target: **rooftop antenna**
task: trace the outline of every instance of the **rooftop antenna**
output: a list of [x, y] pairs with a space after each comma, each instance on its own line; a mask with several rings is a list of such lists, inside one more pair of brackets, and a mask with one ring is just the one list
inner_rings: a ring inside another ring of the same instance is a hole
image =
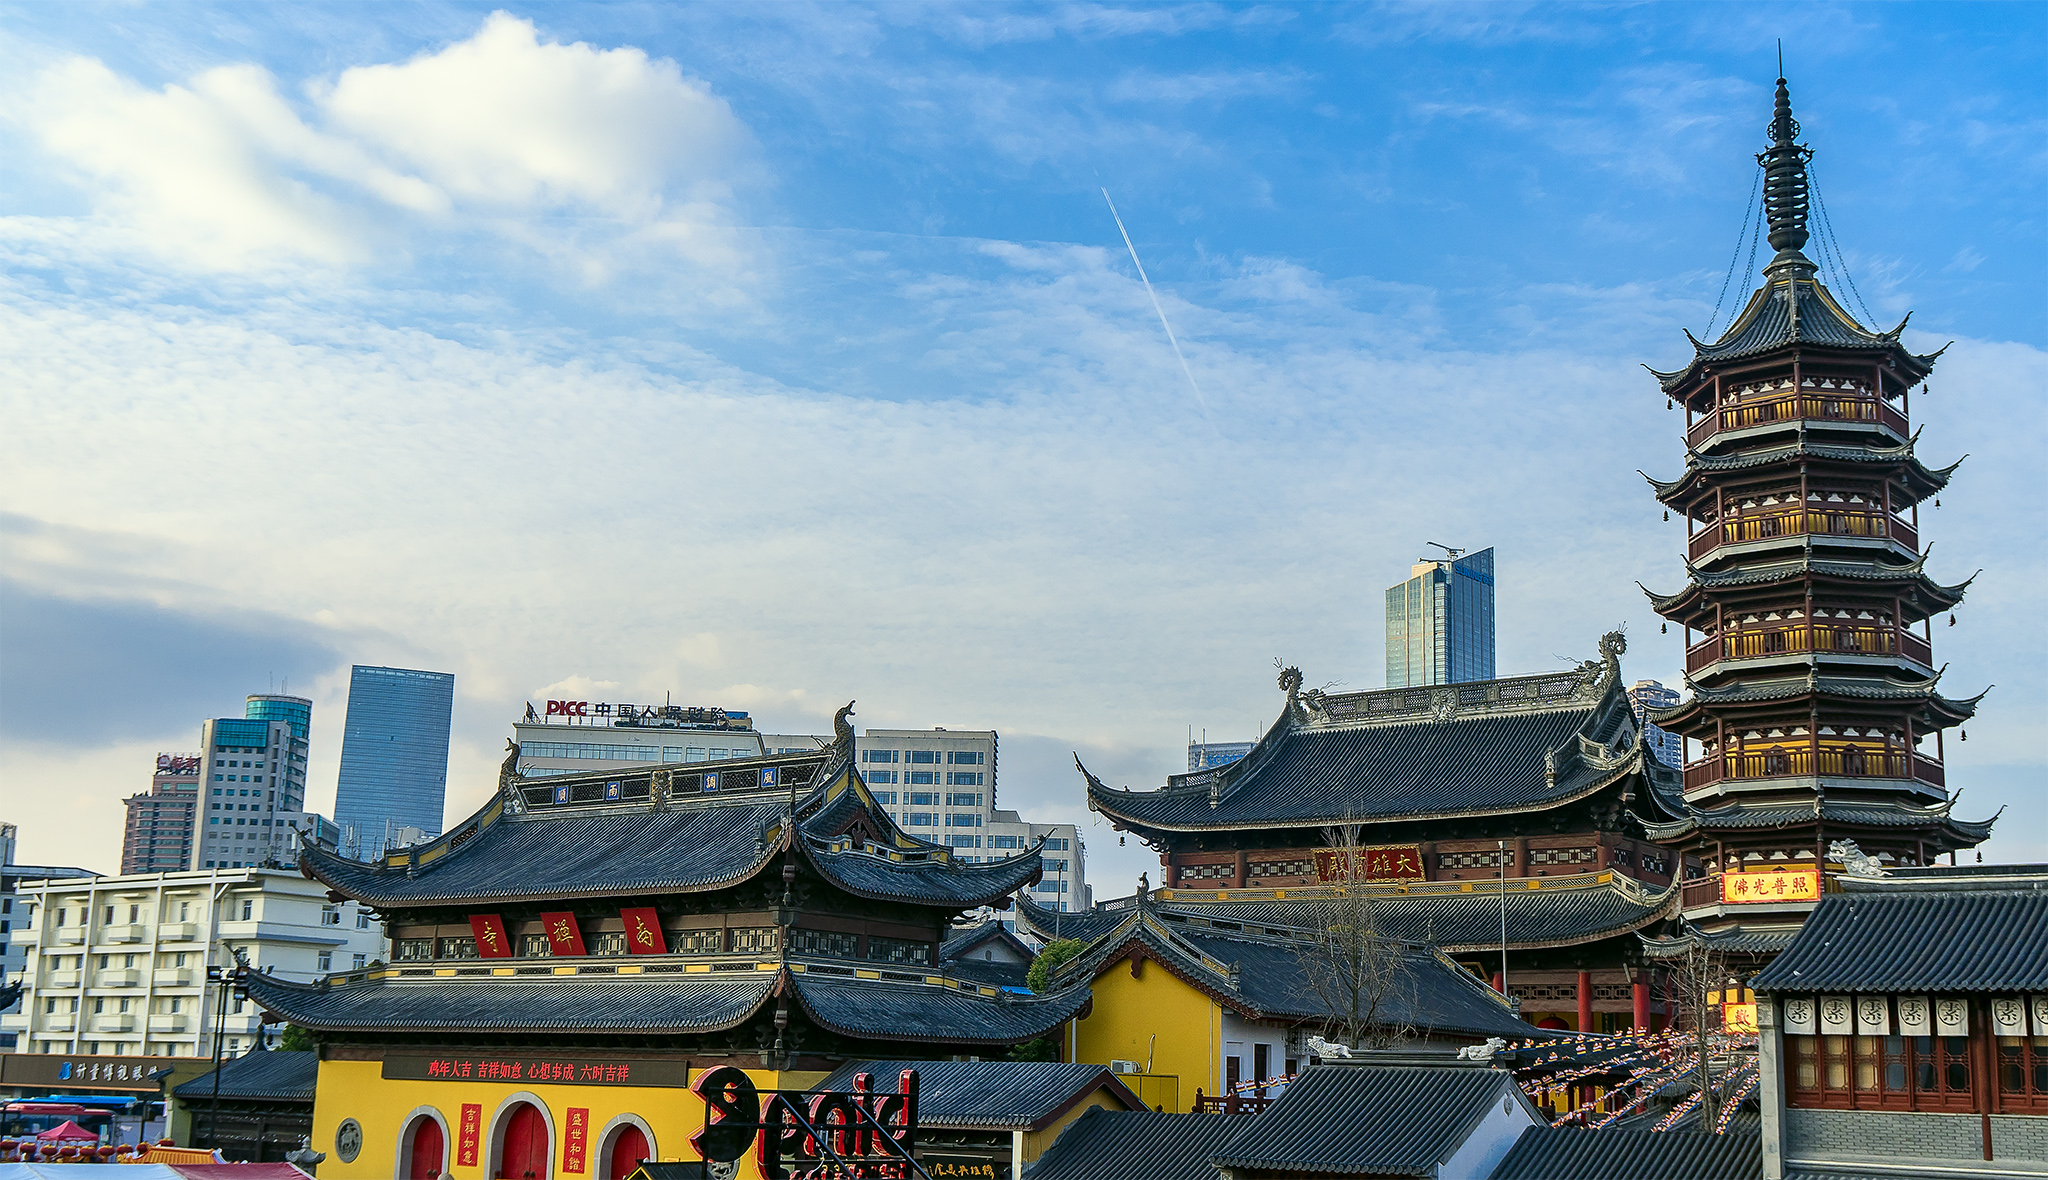
[[1448, 559], [1454, 561], [1466, 553], [1466, 549], [1447, 546], [1433, 541], [1427, 541], [1427, 545], [1443, 549], [1446, 553]]

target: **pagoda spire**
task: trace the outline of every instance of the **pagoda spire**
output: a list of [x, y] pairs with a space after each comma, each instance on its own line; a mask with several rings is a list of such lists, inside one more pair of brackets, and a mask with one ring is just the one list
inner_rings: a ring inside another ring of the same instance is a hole
[[1778, 77], [1774, 113], [1770, 126], [1771, 146], [1757, 158], [1766, 171], [1763, 191], [1769, 243], [1778, 252], [1764, 272], [1774, 277], [1780, 270], [1793, 272], [1791, 277], [1811, 277], [1815, 267], [1800, 251], [1808, 240], [1809, 184], [1806, 166], [1812, 150], [1796, 142], [1801, 126], [1793, 117], [1786, 77]]

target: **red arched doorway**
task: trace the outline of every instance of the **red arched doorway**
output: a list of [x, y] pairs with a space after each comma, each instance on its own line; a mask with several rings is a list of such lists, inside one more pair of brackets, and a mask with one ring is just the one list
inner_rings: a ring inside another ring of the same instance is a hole
[[431, 1117], [423, 1115], [415, 1119], [410, 1131], [410, 1148], [407, 1154], [404, 1176], [409, 1180], [436, 1180], [442, 1174], [444, 1158], [444, 1140], [439, 1123]]
[[629, 1124], [619, 1128], [612, 1138], [608, 1147], [604, 1170], [605, 1180], [622, 1180], [634, 1171], [639, 1161], [647, 1158], [651, 1155], [646, 1137], [638, 1127]]
[[547, 1180], [552, 1153], [548, 1127], [540, 1110], [531, 1104], [522, 1102], [515, 1106], [505, 1121], [502, 1142], [498, 1152], [500, 1163], [497, 1173], [498, 1180]]

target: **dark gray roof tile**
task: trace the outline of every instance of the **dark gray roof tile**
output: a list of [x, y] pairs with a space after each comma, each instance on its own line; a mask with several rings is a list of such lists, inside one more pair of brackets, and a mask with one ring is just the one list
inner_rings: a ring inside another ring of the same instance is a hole
[[1712, 1134], [1535, 1127], [1525, 1130], [1490, 1176], [1490, 1180], [1762, 1180], [1761, 1135], [1753, 1131]]
[[1038, 1128], [1096, 1089], [1105, 1087], [1128, 1109], [1143, 1110], [1143, 1103], [1101, 1065], [1088, 1063], [979, 1061], [854, 1061], [841, 1067], [813, 1089], [828, 1091], [851, 1091], [856, 1074], [871, 1073], [876, 1090], [894, 1090], [903, 1069], [918, 1070], [919, 1124], [947, 1128]]
[[1823, 897], [1790, 946], [1753, 980], [1756, 990], [1779, 992], [1998, 992], [2048, 991], [2048, 889], [1958, 889], [1830, 893]]
[[[224, 1098], [310, 1103], [314, 1100], [318, 1069], [318, 1055], [315, 1051], [257, 1050], [223, 1062], [219, 1068], [220, 1080], [219, 1095]], [[187, 1101], [211, 1097], [214, 1092], [214, 1070], [175, 1086], [173, 1093]]]
[[1164, 1113], [1148, 1111], [1113, 1112], [1093, 1108], [1065, 1128], [1050, 1148], [1024, 1170], [1023, 1180], [1217, 1180], [1217, 1171], [1209, 1161], [1230, 1139], [1263, 1115]]
[[1505, 1097], [1528, 1108], [1527, 1101], [1506, 1070], [1474, 1066], [1411, 1067], [1346, 1064], [1311, 1068], [1274, 1103], [1217, 1153], [1217, 1166], [1288, 1174], [1313, 1173], [1385, 1176], [1429, 1176], [1461, 1146], [1481, 1119]]

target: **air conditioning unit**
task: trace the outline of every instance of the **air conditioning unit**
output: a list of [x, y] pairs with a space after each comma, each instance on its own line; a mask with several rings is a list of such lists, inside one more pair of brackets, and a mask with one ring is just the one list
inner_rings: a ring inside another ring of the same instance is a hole
[[1110, 1064], [1111, 1071], [1116, 1074], [1126, 1074], [1135, 1075], [1143, 1072], [1140, 1064], [1134, 1061], [1113, 1059]]

